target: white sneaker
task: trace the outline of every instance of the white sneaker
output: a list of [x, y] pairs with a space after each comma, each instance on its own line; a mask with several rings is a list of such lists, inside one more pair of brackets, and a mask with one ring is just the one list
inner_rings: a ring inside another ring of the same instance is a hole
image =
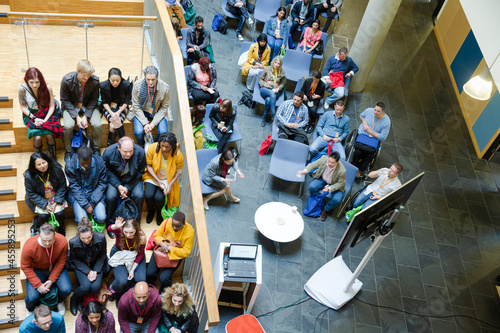
[[325, 102], [324, 107], [324, 109], [329, 109], [330, 107], [330, 105], [329, 104]]
[[33, 314], [33, 312], [27, 310], [26, 313], [26, 318]]
[[62, 315], [63, 316], [65, 315], [66, 309], [64, 302], [61, 302], [57, 304], [57, 307], [58, 313]]
[[237, 39], [238, 37], [239, 41], [243, 42], [244, 40], [243, 36], [241, 34], [237, 34]]
[[247, 20], [248, 24], [251, 25], [255, 22], [254, 21], [251, 17], [248, 17]]

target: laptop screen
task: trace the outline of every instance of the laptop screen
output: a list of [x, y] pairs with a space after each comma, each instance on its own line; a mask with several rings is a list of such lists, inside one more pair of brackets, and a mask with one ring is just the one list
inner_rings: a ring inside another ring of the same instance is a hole
[[256, 258], [257, 250], [257, 245], [247, 245], [235, 244], [231, 244], [230, 246], [229, 253], [228, 257], [231, 259], [246, 259], [253, 260]]

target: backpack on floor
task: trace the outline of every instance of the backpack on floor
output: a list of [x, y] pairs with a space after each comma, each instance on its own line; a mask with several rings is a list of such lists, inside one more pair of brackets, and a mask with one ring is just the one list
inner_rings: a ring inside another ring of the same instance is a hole
[[212, 22], [212, 28], [214, 31], [218, 31], [224, 34], [227, 32], [227, 28], [228, 26], [227, 22], [221, 14], [216, 14]]
[[253, 96], [250, 92], [246, 91], [243, 91], [242, 93], [242, 97], [238, 103], [238, 105], [244, 105], [248, 107], [249, 108], [253, 108], [255, 104], [253, 100]]

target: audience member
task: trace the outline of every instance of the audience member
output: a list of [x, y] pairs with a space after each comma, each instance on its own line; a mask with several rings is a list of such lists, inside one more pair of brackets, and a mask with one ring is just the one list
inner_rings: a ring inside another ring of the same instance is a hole
[[219, 192], [211, 193], [204, 198], [204, 206], [205, 210], [209, 211], [208, 201], [224, 194], [228, 196], [230, 201], [238, 204], [241, 200], [232, 194], [230, 186], [233, 180], [226, 178], [231, 166], [240, 178], [244, 178], [244, 174], [240, 170], [231, 150], [226, 150], [226, 151], [214, 157], [205, 168], [202, 173], [202, 181], [207, 185], [214, 188]]
[[314, 17], [314, 8], [311, 0], [303, 0], [295, 3], [292, 8], [290, 15], [291, 16], [292, 24], [290, 29], [290, 33], [293, 39], [294, 31], [301, 31], [307, 27], [313, 21]]
[[278, 109], [276, 117], [277, 117], [278, 133], [278, 138], [293, 140], [308, 145], [308, 138], [304, 129], [307, 125], [309, 123], [307, 107], [302, 104], [304, 96], [303, 91], [296, 91], [293, 97], [293, 100], [289, 100], [282, 103]]
[[[178, 181], [182, 171], [184, 160], [183, 156], [179, 149], [176, 136], [172, 132], [168, 132], [161, 134], [158, 142], [150, 145], [146, 153], [146, 171], [142, 177], [144, 182], [145, 194], [145, 198], [148, 210], [146, 222], [151, 223], [156, 212], [157, 220], [159, 226], [163, 220], [161, 210], [166, 205], [168, 210], [179, 207], [180, 191], [180, 187]], [[166, 195], [167, 201], [164, 200]]]
[[24, 78], [25, 83], [21, 84], [18, 90], [18, 94], [20, 107], [23, 114], [23, 122], [28, 128], [28, 139], [34, 138], [33, 141], [34, 152], [42, 152], [42, 148], [43, 144], [42, 139], [46, 135], [49, 152], [52, 158], [56, 159], [56, 143], [54, 139], [63, 137], [63, 130], [58, 117], [54, 114], [55, 108], [54, 94], [51, 87], [45, 80], [41, 72], [36, 67], [31, 67], [26, 72]]
[[32, 314], [29, 314], [19, 327], [19, 333], [30, 333], [42, 331], [46, 331], [48, 333], [65, 333], [66, 331], [64, 319], [63, 315], [56, 312], [51, 311], [49, 307], [45, 305], [41, 304], [36, 308]]
[[176, 18], [180, 21], [181, 28], [185, 28], [187, 27], [182, 6], [180, 4], [181, 0], [165, 0], [165, 4], [167, 9], [167, 11], [171, 19], [174, 18], [174, 13]]
[[200, 130], [206, 126], [203, 125], [205, 114], [206, 114], [206, 110], [205, 106], [201, 105], [195, 105], [191, 110], [191, 115], [193, 131], [193, 135], [195, 144], [195, 149], [197, 150], [202, 149], [205, 143], [205, 139], [204, 139], [202, 130]]
[[105, 234], [93, 231], [92, 223], [88, 218], [83, 217], [77, 227], [77, 235], [68, 241], [70, 249], [68, 261], [68, 268], [74, 271], [79, 283], [70, 299], [70, 310], [73, 315], [77, 315], [78, 306], [83, 295], [98, 293], [101, 287], [103, 275], [107, 275], [108, 271], [107, 244]]
[[[323, 80], [327, 86], [327, 91], [333, 93], [325, 99], [325, 109], [326, 109], [337, 100], [344, 97], [344, 79], [353, 76], [358, 71], [358, 67], [351, 58], [347, 56], [348, 53], [347, 48], [343, 47], [339, 49], [338, 53], [328, 59], [323, 71]], [[333, 74], [339, 72], [342, 74], [337, 77]], [[334, 86], [332, 89], [332, 77], [334, 80]]]
[[27, 239], [22, 249], [21, 258], [21, 268], [26, 277], [26, 296], [25, 301], [27, 310], [29, 316], [33, 312], [44, 296], [49, 293], [54, 284], [57, 286], [57, 308], [59, 313], [64, 316], [66, 308], [64, 302], [65, 298], [71, 293], [72, 288], [68, 272], [65, 267], [68, 255], [68, 242], [64, 236], [55, 232], [54, 226], [44, 222], [40, 227], [40, 234]]
[[190, 255], [194, 240], [194, 230], [192, 226], [185, 221], [186, 217], [184, 213], [177, 211], [172, 217], [163, 221], [154, 234], [154, 243], [158, 250], [165, 253], [168, 257], [170, 261], [177, 261], [176, 267], [159, 267], [157, 261], [155, 253], [153, 253], [147, 266], [146, 276], [148, 284], [154, 284], [159, 277], [160, 287], [159, 291], [161, 292], [166, 288], [171, 286], [172, 282], [172, 275], [181, 264], [183, 259]]
[[321, 40], [322, 34], [321, 30], [319, 30], [320, 26], [320, 22], [317, 19], [312, 22], [310, 27], [307, 27], [304, 33], [303, 38], [298, 48], [304, 52], [312, 54], [311, 55], [315, 54], [315, 51], [319, 44]]
[[236, 116], [236, 110], [232, 107], [232, 103], [230, 99], [225, 99], [219, 105], [214, 105], [211, 111], [209, 116], [212, 123], [212, 129], [214, 134], [218, 139], [217, 148], [219, 154], [226, 150], [227, 150], [227, 142], [231, 136], [233, 132], [233, 126]]
[[285, 72], [282, 68], [282, 57], [278, 56], [272, 59], [271, 65], [265, 68], [262, 72], [259, 78], [260, 93], [262, 98], [265, 100], [265, 109], [260, 126], [265, 127], [267, 121], [267, 117], [270, 111], [272, 119], [274, 118], [276, 101], [283, 91], [285, 86]]
[[248, 52], [248, 56], [247, 61], [243, 64], [242, 69], [242, 76], [247, 75], [246, 85], [249, 90], [254, 91], [255, 83], [261, 71], [268, 65], [270, 57], [271, 49], [267, 44], [268, 36], [262, 32], [257, 38], [256, 43], [252, 44]]
[[126, 135], [123, 125], [128, 109], [131, 104], [131, 90], [130, 81], [123, 79], [121, 70], [117, 68], [111, 68], [108, 73], [108, 80], [100, 83], [101, 109], [108, 121], [109, 125], [109, 129], [107, 143], [107, 147], [115, 143], [116, 135], [120, 138]]
[[320, 14], [325, 13], [327, 14], [327, 19], [324, 27], [323, 32], [327, 33], [332, 20], [337, 18], [341, 13], [341, 7], [344, 0], [320, 0], [320, 2], [315, 5], [317, 17], [318, 18]]
[[133, 219], [124, 220], [119, 216], [114, 223], [108, 227], [108, 230], [116, 234], [116, 241], [111, 250], [110, 255], [109, 264], [113, 269], [115, 279], [110, 287], [111, 292], [115, 293], [116, 299], [118, 303], [120, 297], [134, 281], [136, 282], [146, 281], [146, 267], [145, 248], [147, 240], [145, 234], [142, 230], [137, 222]]
[[143, 148], [145, 144], [144, 133], [151, 133], [157, 126], [158, 135], [168, 131], [166, 115], [169, 107], [170, 93], [170, 88], [167, 83], [160, 79], [158, 69], [154, 66], [147, 66], [144, 71], [145, 78], [136, 81], [133, 86], [132, 97], [132, 112], [129, 112], [128, 119], [133, 120], [134, 126], [134, 134], [138, 144]]
[[71, 147], [73, 136], [73, 130], [76, 124], [79, 130], [87, 130], [89, 119], [92, 126], [93, 140], [92, 140], [95, 153], [100, 155], [99, 147], [101, 147], [102, 133], [101, 115], [98, 108], [99, 90], [99, 78], [93, 74], [95, 71], [91, 62], [87, 60], [80, 60], [77, 65], [76, 72], [69, 73], [64, 76], [61, 82], [60, 91], [60, 95], [63, 113], [64, 127], [64, 142], [66, 152], [64, 158], [65, 162], [69, 161], [71, 154]]
[[187, 39], [186, 43], [188, 58], [188, 63], [193, 61], [197, 62], [202, 57], [208, 56], [208, 53], [206, 49], [210, 42], [210, 33], [208, 29], [204, 27], [204, 21], [201, 16], [197, 16], [194, 20], [194, 27], [190, 27], [187, 33]]
[[305, 169], [298, 172], [299, 174], [304, 175], [316, 169], [312, 176], [314, 178], [309, 187], [310, 195], [319, 196], [328, 192], [331, 196], [331, 200], [323, 206], [320, 216], [321, 221], [325, 221], [327, 217], [337, 206], [342, 200], [345, 184], [346, 170], [342, 163], [339, 163], [340, 156], [338, 152], [332, 151], [329, 156], [325, 155], [313, 162], [307, 165]]
[[287, 32], [286, 7], [280, 7], [274, 16], [272, 16], [268, 22], [266, 33], [269, 46], [271, 50], [271, 59], [274, 59], [279, 53], [282, 45], [286, 45], [287, 39]]
[[100, 303], [96, 301], [90, 301], [85, 307], [80, 314], [78, 314], [75, 324], [75, 333], [116, 333], [115, 324], [115, 320], [112, 312], [106, 309], [106, 307]]
[[38, 224], [34, 226], [36, 231], [37, 227], [48, 221], [53, 213], [59, 225], [58, 232], [65, 236], [65, 218], [64, 209], [69, 206], [65, 200], [67, 188], [64, 172], [59, 164], [47, 155], [42, 152], [31, 154], [28, 168], [24, 173], [25, 201], [30, 210], [34, 213], [38, 214]]
[[181, 30], [180, 21], [175, 17], [171, 17], [171, 21], [172, 25], [173, 28], [176, 33], [177, 40], [179, 41], [183, 39], [183, 36]]
[[65, 170], [69, 185], [68, 201], [73, 208], [76, 222], [78, 224], [82, 218], [92, 216], [97, 223], [102, 224], [106, 222], [106, 216], [105, 195], [108, 185], [108, 178], [105, 164], [100, 156], [92, 156], [92, 150], [87, 147], [81, 147], [65, 166]]
[[162, 314], [159, 328], [164, 326], [167, 331], [173, 333], [196, 333], [199, 325], [198, 316], [193, 299], [192, 299], [186, 286], [182, 283], [175, 283], [161, 294], [162, 302]]
[[247, 6], [247, 0], [228, 0], [226, 5], [226, 9], [235, 16], [237, 16], [239, 20], [238, 26], [236, 31], [236, 35], [239, 40], [242, 41], [244, 40], [243, 36], [241, 35], [244, 24], [247, 19], [248, 25], [252, 25], [254, 21], [251, 16], [247, 9], [246, 4]]
[[107, 224], [111, 224], [111, 219], [117, 207], [118, 198], [124, 199], [130, 197], [134, 202], [138, 210], [137, 220], [140, 220], [142, 209], [144, 194], [142, 179], [146, 165], [146, 158], [144, 150], [139, 146], [133, 143], [132, 139], [128, 137], [122, 137], [117, 144], [112, 145], [106, 149], [103, 155], [103, 159], [107, 167], [108, 183], [106, 195], [107, 201]]
[[368, 108], [363, 111], [360, 116], [362, 123], [358, 129], [358, 133], [354, 147], [352, 162], [359, 170], [357, 175], [359, 178], [376, 155], [378, 147], [382, 141], [385, 141], [389, 133], [391, 122], [389, 116], [385, 112], [385, 104], [382, 102], [378, 102], [374, 108]]
[[304, 94], [304, 102], [308, 110], [309, 122], [306, 128], [306, 133], [312, 133], [314, 129], [314, 125], [316, 121], [317, 117], [317, 112], [319, 104], [321, 100], [324, 96], [325, 89], [325, 85], [321, 78], [321, 73], [315, 69], [312, 74], [312, 78], [309, 78], [304, 81], [302, 85], [301, 90]]
[[122, 333], [133, 333], [137, 332], [146, 333], [154, 333], [161, 318], [161, 298], [157, 290], [153, 285], [149, 285], [145, 282], [138, 282], [135, 287], [124, 294], [119, 303], [118, 308], [118, 319]]
[[343, 161], [346, 159], [345, 149], [342, 145], [342, 141], [346, 138], [349, 132], [349, 117], [343, 114], [344, 108], [344, 102], [338, 99], [335, 103], [335, 112], [326, 112], [319, 120], [316, 129], [318, 136], [308, 149], [311, 157], [315, 156], [318, 152], [326, 147], [333, 142], [332, 151], [337, 151]]
[[189, 91], [193, 98], [194, 105], [199, 105], [205, 103], [215, 103], [219, 98], [219, 93], [216, 86], [217, 80], [217, 73], [215, 68], [211, 63], [210, 58], [206, 57], [200, 58], [198, 63], [192, 64], [187, 76], [187, 84]]
[[397, 189], [401, 186], [401, 182], [398, 178], [398, 176], [403, 170], [403, 166], [399, 163], [395, 163], [389, 168], [383, 168], [378, 170], [372, 171], [368, 174], [369, 178], [377, 178], [374, 182], [367, 186], [365, 190], [355, 199], [353, 206], [355, 208], [363, 205], [363, 209], [369, 206], [386, 195]]

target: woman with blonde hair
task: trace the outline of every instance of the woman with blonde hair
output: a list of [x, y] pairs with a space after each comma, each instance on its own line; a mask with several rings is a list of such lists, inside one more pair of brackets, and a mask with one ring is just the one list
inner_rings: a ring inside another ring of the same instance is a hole
[[199, 325], [198, 317], [193, 299], [192, 299], [186, 286], [182, 283], [174, 283], [171, 287], [167, 288], [161, 296], [162, 298], [162, 320], [158, 328], [158, 332], [183, 333], [196, 333]]
[[276, 101], [283, 91], [285, 86], [285, 73], [282, 67], [282, 60], [281, 56], [276, 56], [272, 61], [270, 66], [266, 67], [262, 72], [259, 78], [260, 93], [262, 97], [265, 101], [265, 111], [262, 119], [261, 126], [265, 127], [269, 110], [271, 113], [271, 117], [274, 117]]

